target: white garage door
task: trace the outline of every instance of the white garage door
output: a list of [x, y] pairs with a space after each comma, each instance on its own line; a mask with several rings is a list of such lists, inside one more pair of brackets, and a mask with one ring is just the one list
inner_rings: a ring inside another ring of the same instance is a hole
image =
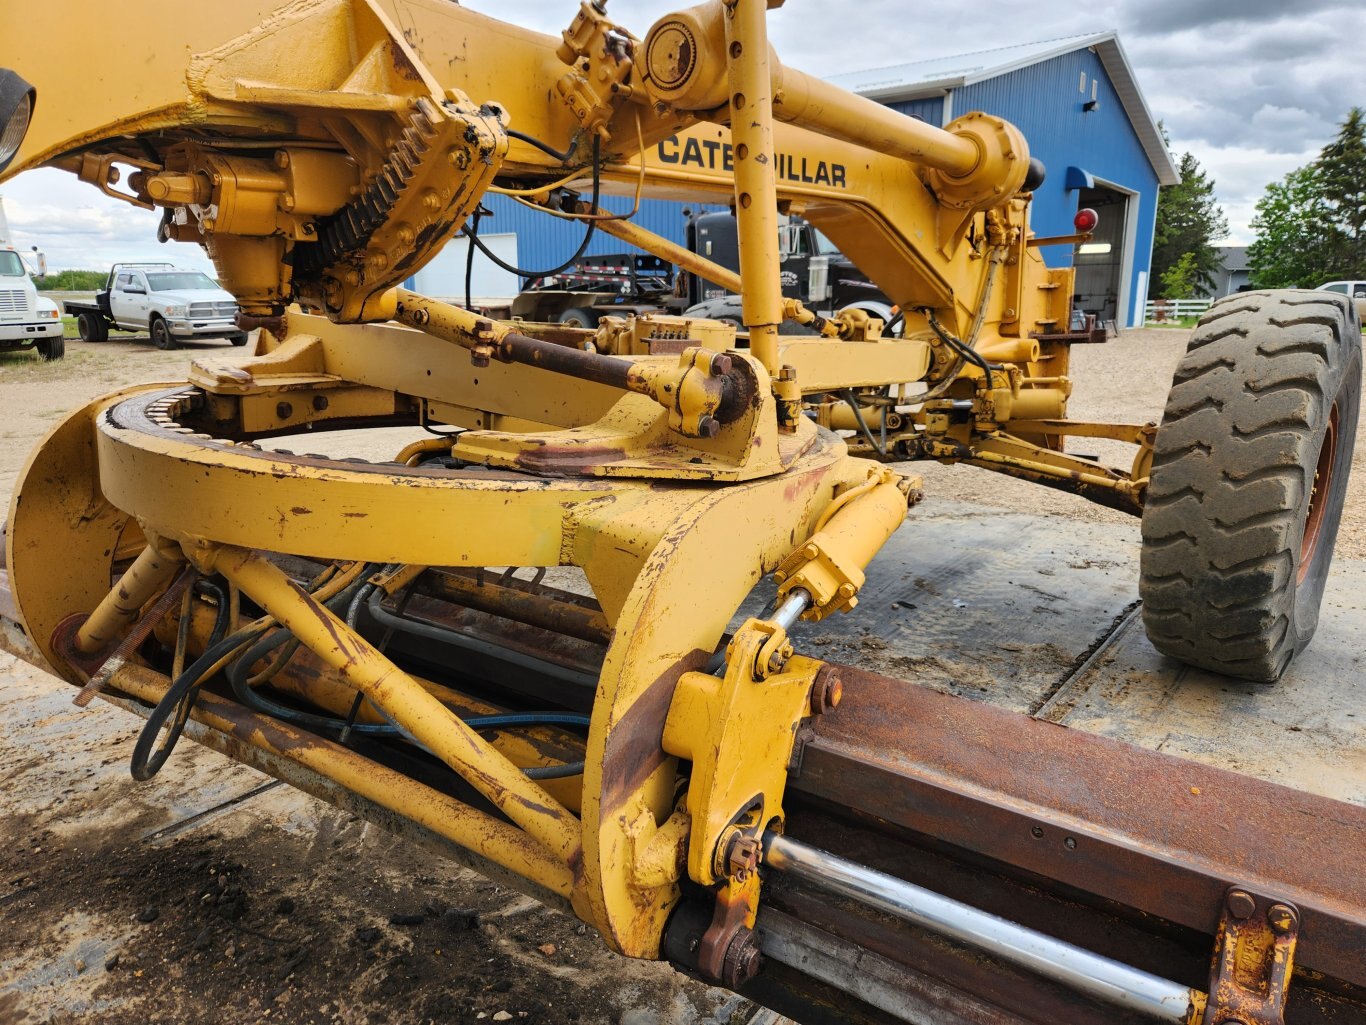
[[[462, 236], [451, 240], [436, 257], [414, 276], [414, 290], [434, 298], [464, 301], [466, 255], [470, 241]], [[470, 291], [475, 302], [492, 299], [509, 300], [520, 291], [518, 277], [497, 266], [482, 253], [475, 250]], [[515, 234], [481, 234], [479, 241], [505, 262], [515, 266], [517, 259], [517, 238]]]

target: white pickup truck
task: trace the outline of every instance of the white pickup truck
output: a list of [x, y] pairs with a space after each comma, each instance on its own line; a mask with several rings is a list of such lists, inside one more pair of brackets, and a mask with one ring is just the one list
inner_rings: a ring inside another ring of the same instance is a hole
[[1363, 324], [1366, 324], [1366, 281], [1360, 280], [1352, 280], [1348, 281], [1334, 281], [1318, 286], [1316, 290], [1334, 292], [1351, 297], [1356, 305], [1359, 316]]
[[29, 273], [44, 274], [46, 269], [42, 253], [33, 250], [38, 267], [27, 267], [23, 255], [8, 240], [8, 226], [0, 206], [0, 352], [35, 348], [44, 361], [64, 358], [63, 324], [56, 303], [37, 294]]
[[238, 307], [233, 297], [200, 271], [175, 267], [169, 264], [140, 264], [122, 263], [113, 265], [104, 291], [98, 292], [95, 303], [65, 302], [66, 313], [76, 315], [80, 338], [90, 342], [105, 342], [111, 328], [148, 332], [157, 348], [172, 349], [182, 340], [224, 338], [234, 345], [244, 345], [248, 336], [235, 323]]

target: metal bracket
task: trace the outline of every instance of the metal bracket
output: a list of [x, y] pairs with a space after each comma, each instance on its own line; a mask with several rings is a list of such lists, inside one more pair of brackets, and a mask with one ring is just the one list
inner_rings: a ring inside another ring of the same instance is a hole
[[702, 937], [698, 951], [698, 969], [704, 977], [733, 989], [737, 988], [754, 977], [763, 965], [759, 934], [752, 928], [758, 904], [759, 879], [756, 873], [750, 871], [741, 879], [733, 879], [717, 889], [712, 921]]
[[1282, 1025], [1286, 994], [1292, 974], [1293, 959], [1300, 923], [1299, 910], [1288, 901], [1257, 895], [1236, 885], [1228, 890], [1216, 940], [1207, 1007], [1202, 1021], [1208, 1025]]
[[676, 686], [663, 731], [662, 746], [667, 753], [694, 762], [687, 794], [687, 808], [692, 820], [688, 857], [688, 876], [704, 886], [723, 882], [729, 877], [727, 837], [742, 816], [753, 816], [743, 827], [756, 836], [774, 819], [782, 820], [782, 797], [794, 739], [801, 720], [812, 713], [811, 690], [823, 663], [801, 656], [790, 656], [782, 666], [770, 668], [769, 642], [776, 637], [785, 639], [785, 631], [771, 623], [750, 619], [736, 632], [729, 645], [724, 679], [702, 672], [685, 672]]

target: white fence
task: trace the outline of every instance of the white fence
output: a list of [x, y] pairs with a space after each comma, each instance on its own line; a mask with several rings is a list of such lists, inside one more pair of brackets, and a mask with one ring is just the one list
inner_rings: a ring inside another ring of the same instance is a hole
[[1145, 308], [1145, 323], [1170, 323], [1179, 321], [1183, 317], [1198, 316], [1206, 311], [1212, 303], [1211, 299], [1168, 300], [1160, 299], [1148, 301]]

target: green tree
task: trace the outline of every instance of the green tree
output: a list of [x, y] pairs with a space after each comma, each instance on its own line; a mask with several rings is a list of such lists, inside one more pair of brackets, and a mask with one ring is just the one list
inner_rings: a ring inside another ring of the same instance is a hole
[[1256, 236], [1248, 251], [1251, 285], [1261, 288], [1312, 287], [1328, 279], [1331, 260], [1332, 239], [1320, 170], [1315, 163], [1292, 171], [1279, 181], [1271, 183], [1257, 204], [1252, 227]]
[[33, 279], [37, 289], [55, 291], [89, 291], [102, 289], [108, 276], [107, 272], [88, 270], [65, 270], [42, 276], [35, 276]]
[[1340, 127], [1338, 134], [1322, 151], [1317, 162], [1322, 198], [1330, 226], [1331, 276], [1349, 279], [1366, 278], [1366, 113], [1359, 107], [1353, 107]]
[[1198, 272], [1195, 255], [1189, 252], [1182, 255], [1178, 261], [1162, 275], [1160, 280], [1163, 298], [1178, 300], [1196, 298], [1199, 290], [1197, 278]]
[[1182, 180], [1179, 184], [1163, 188], [1159, 194], [1151, 270], [1152, 278], [1162, 282], [1184, 257], [1191, 256], [1195, 286], [1202, 290], [1212, 291], [1215, 285], [1215, 276], [1222, 264], [1221, 256], [1214, 244], [1228, 236], [1227, 220], [1214, 195], [1214, 183], [1192, 153], [1182, 153], [1179, 167]]

